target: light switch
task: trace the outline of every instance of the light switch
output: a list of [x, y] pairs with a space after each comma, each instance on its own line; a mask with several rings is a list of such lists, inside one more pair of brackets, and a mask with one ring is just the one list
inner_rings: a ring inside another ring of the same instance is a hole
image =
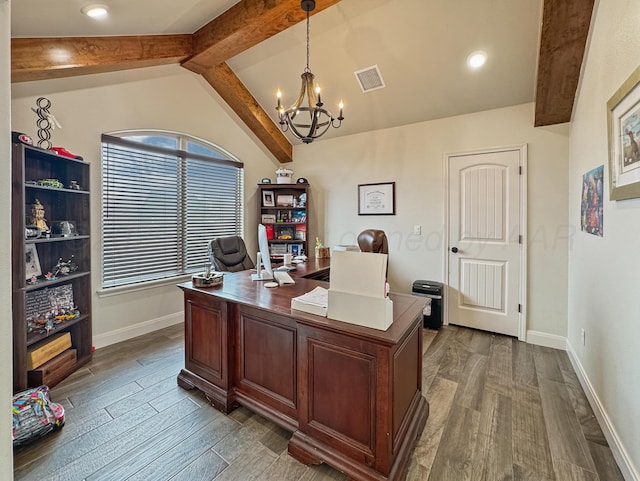
[[413, 232], [413, 234], [417, 235], [421, 235], [421, 225], [414, 225]]

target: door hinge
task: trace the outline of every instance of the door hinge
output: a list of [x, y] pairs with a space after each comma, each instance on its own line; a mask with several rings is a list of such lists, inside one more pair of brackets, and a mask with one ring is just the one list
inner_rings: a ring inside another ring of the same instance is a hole
[[523, 171], [522, 166], [519, 166], [519, 175], [522, 175]]
[[522, 312], [522, 308], [521, 304], [518, 304], [518, 312], [520, 313]]
[[518, 242], [520, 244], [524, 243], [523, 242], [523, 236], [521, 235], [519, 235]]

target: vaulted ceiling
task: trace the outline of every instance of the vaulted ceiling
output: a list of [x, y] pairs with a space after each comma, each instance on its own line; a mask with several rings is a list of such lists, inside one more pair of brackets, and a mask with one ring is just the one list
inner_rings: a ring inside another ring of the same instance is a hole
[[[327, 138], [536, 101], [534, 125], [541, 126], [566, 122], [570, 120], [593, 8], [594, 0], [457, 0], [318, 0], [311, 22], [311, 67], [323, 89], [323, 99], [329, 108], [344, 98], [346, 119], [342, 128], [326, 133]], [[84, 3], [77, 0], [21, 0], [12, 2], [12, 83], [42, 80], [177, 63], [195, 73], [202, 75], [279, 162], [292, 161], [292, 140], [281, 133], [276, 122], [275, 90], [281, 88], [287, 105], [295, 100], [306, 59], [304, 14], [298, 0], [109, 0], [110, 17], [105, 21], [94, 21], [79, 13]], [[387, 87], [363, 94], [353, 72], [374, 65], [379, 67]], [[475, 72], [465, 66], [466, 57], [474, 50], [484, 50], [490, 56], [485, 67]]]

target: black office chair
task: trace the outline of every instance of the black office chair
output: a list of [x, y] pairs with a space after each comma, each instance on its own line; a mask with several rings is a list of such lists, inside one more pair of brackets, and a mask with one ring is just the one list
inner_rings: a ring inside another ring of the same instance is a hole
[[255, 267], [254, 263], [248, 255], [244, 241], [240, 236], [229, 236], [225, 237], [219, 237], [211, 241], [209, 245], [209, 257], [215, 271], [223, 271], [234, 272], [251, 269]]

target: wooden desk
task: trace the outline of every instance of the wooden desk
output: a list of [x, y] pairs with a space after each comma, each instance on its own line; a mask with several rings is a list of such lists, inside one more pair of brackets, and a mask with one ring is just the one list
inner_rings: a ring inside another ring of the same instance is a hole
[[387, 331], [375, 330], [290, 309], [290, 299], [327, 283], [302, 277], [327, 269], [329, 260], [321, 260], [316, 264], [313, 259], [290, 274], [297, 279], [295, 285], [266, 289], [261, 282], [251, 282], [249, 271], [225, 274], [222, 288], [197, 289], [189, 282], [180, 285], [185, 297], [185, 367], [178, 376], [178, 384], [187, 389], [197, 388], [206, 393], [215, 406], [227, 413], [241, 404], [293, 432], [287, 449], [293, 457], [306, 464], [326, 463], [343, 472], [352, 480], [380, 481], [405, 479], [415, 441], [422, 431], [428, 415], [428, 404], [421, 392], [422, 358], [422, 301], [417, 297], [401, 294], [390, 294], [394, 304], [394, 322]]

